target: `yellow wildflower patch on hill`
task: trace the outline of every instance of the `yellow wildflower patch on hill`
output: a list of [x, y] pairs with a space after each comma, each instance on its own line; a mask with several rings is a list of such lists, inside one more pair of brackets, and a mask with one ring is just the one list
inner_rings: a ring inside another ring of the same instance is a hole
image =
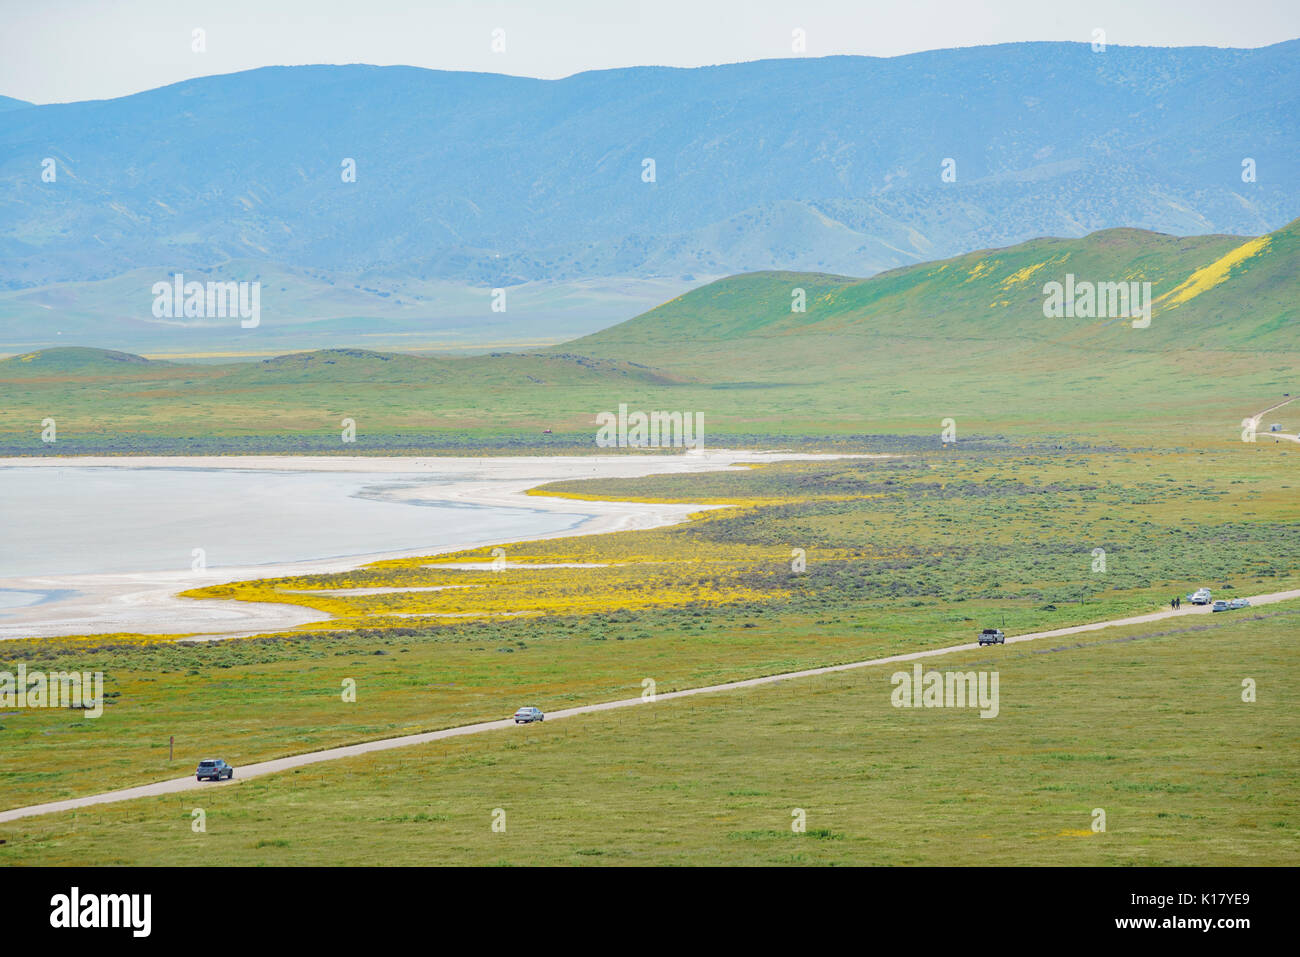
[[964, 283], [968, 283], [983, 277], [991, 273], [998, 261], [981, 260], [973, 267]]
[[1233, 250], [1214, 262], [1193, 272], [1189, 278], [1169, 292], [1157, 299], [1155, 303], [1171, 308], [1182, 304], [1226, 281], [1234, 269], [1247, 260], [1265, 251], [1271, 243], [1270, 236], [1263, 236], [1247, 242]]
[[1037, 272], [1050, 264], [1046, 261], [1027, 266], [1011, 274], [1001, 281], [1000, 288], [1004, 290], [1008, 289], [1012, 286], [1022, 284], [1026, 282]]

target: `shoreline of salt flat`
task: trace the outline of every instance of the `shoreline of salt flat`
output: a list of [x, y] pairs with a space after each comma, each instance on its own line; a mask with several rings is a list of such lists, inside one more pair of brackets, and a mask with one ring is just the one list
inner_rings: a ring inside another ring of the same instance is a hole
[[[727, 470], [764, 462], [809, 461], [888, 456], [736, 451], [719, 449], [681, 454], [620, 454], [585, 456], [454, 457], [342, 456], [100, 456], [0, 458], [0, 468], [88, 468], [238, 470], [397, 473], [438, 475], [440, 482], [389, 491], [385, 497], [397, 501], [439, 501], [570, 514], [578, 519], [571, 527], [553, 532], [492, 541], [496, 544], [660, 527], [684, 522], [692, 513], [719, 506], [685, 503], [638, 503], [527, 495], [527, 491], [550, 482], [586, 478], [621, 478]], [[191, 588], [254, 579], [348, 571], [375, 561], [449, 553], [484, 546], [482, 541], [261, 565], [209, 569], [204, 573], [169, 571], [0, 578], [0, 591], [74, 591], [78, 594], [55, 603], [21, 606], [0, 619], [0, 640], [123, 632], [185, 635], [210, 639], [245, 637], [329, 620], [330, 616], [301, 606], [179, 598], [177, 593]]]

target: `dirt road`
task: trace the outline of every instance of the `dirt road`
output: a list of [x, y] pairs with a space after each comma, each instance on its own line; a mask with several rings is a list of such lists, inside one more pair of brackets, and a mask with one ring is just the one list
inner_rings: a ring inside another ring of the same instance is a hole
[[[237, 768], [235, 780], [218, 783], [199, 783], [191, 776], [92, 795], [0, 812], [0, 823], [27, 817], [54, 813], [106, 803], [216, 787], [228, 787], [251, 778], [378, 751], [423, 744], [454, 737], [508, 729], [515, 726], [511, 718], [379, 740], [276, 759]], [[690, 696], [716, 693], [868, 667], [940, 656], [979, 648], [978, 643], [971, 643], [761, 677], [728, 683], [659, 694], [653, 703], [637, 697], [565, 709], [548, 713], [546, 719], [552, 721], [583, 714], [661, 702]], [[1209, 606], [1190, 606], [1175, 611], [1171, 609], [1133, 617], [1116, 619], [1006, 638], [1008, 644], [1072, 635], [1109, 628], [1148, 623], [1171, 618], [1210, 614]], [[1300, 589], [1250, 597], [1252, 607], [1300, 598]]]
[[[1249, 418], [1252, 423], [1252, 427], [1256, 434], [1256, 439], [1260, 438], [1259, 429], [1262, 418], [1269, 413], [1290, 404], [1300, 397], [1291, 397], [1257, 413]], [[1284, 440], [1300, 444], [1300, 434], [1291, 434], [1280, 432], [1267, 432], [1262, 435], [1279, 440]]]

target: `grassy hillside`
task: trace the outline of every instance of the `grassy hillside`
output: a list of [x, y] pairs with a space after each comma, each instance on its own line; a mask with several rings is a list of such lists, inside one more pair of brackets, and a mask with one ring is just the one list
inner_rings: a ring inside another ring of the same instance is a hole
[[[1300, 267], [1300, 220], [1262, 238], [1215, 236], [1181, 238], [1129, 229], [1103, 231], [1081, 239], [1039, 239], [1006, 249], [977, 251], [954, 259], [895, 270], [867, 279], [804, 273], [770, 272], [729, 277], [685, 294], [637, 318], [567, 344], [564, 348], [596, 354], [623, 353], [650, 345], [690, 342], [696, 348], [741, 340], [750, 348], [783, 338], [859, 336], [880, 340], [949, 338], [968, 341], [1003, 340], [1005, 344], [1071, 345], [1116, 352], [1203, 348], [1241, 351], [1300, 347], [1292, 322], [1299, 318], [1297, 271]], [[1064, 280], [1068, 272], [1078, 281], [1151, 282], [1154, 305], [1151, 328], [1133, 330], [1126, 321], [1044, 318], [1044, 283]], [[802, 288], [806, 294], [806, 312], [791, 311], [792, 291]]]
[[[610, 396], [635, 391], [672, 389], [685, 379], [638, 363], [560, 353], [500, 353], [452, 359], [348, 349], [293, 354], [254, 361], [202, 364], [166, 362], [90, 349], [51, 349], [0, 360], [0, 386], [8, 399], [0, 412], [0, 450], [8, 454], [46, 454], [229, 451], [380, 452], [463, 448], [467, 445], [530, 449], [569, 447], [576, 440], [543, 433], [566, 402], [582, 407]], [[57, 420], [58, 442], [42, 445], [39, 424], [47, 416]], [[592, 416], [574, 414], [570, 425], [584, 446], [592, 445], [586, 427]], [[340, 443], [341, 419], [356, 421], [356, 443]]]
[[[716, 385], [747, 379], [746, 402], [755, 413], [780, 412], [788, 428], [830, 431], [867, 418], [887, 429], [912, 430], [917, 418], [935, 430], [940, 416], [954, 416], [976, 430], [1128, 437], [1172, 428], [1228, 437], [1240, 418], [1233, 409], [1293, 389], [1300, 353], [1300, 220], [1264, 237], [1173, 237], [1129, 229], [1104, 231], [1079, 240], [1045, 239], [889, 272], [866, 280], [816, 274], [770, 272], [731, 277], [693, 291], [631, 321], [568, 344], [564, 348], [596, 355], [674, 355], [673, 368]], [[1150, 282], [1153, 307], [1148, 329], [1119, 318], [1045, 318], [1043, 285], [1069, 275], [1088, 282]], [[807, 311], [792, 311], [792, 296], [802, 288]]]
[[[825, 444], [868, 444], [881, 433], [937, 440], [941, 419], [955, 418], [959, 437], [1022, 441], [1181, 445], [1238, 442], [1241, 419], [1300, 389], [1300, 221], [1263, 237], [1175, 237], [1128, 229], [1103, 231], [1078, 240], [1044, 239], [858, 279], [822, 274], [767, 272], [732, 277], [701, 287], [621, 325], [541, 352], [440, 359], [351, 349], [207, 366], [140, 362], [113, 355], [53, 349], [0, 361], [0, 383], [8, 398], [0, 412], [0, 448], [12, 452], [255, 450], [375, 451], [466, 447], [591, 449], [597, 412], [619, 407], [700, 412], [709, 444], [768, 444], [805, 438]], [[1150, 282], [1153, 305], [1149, 328], [1134, 328], [1128, 318], [1045, 318], [1043, 285], [1069, 275], [1079, 282]], [[62, 446], [41, 446], [38, 423], [55, 416]], [[358, 443], [343, 449], [337, 439], [341, 417], [357, 420]], [[804, 290], [806, 311], [791, 311], [794, 291]]]
[[27, 379], [37, 380], [79, 374], [92, 375], [101, 374], [108, 375], [141, 373], [160, 373], [169, 368], [178, 368], [170, 362], [154, 360], [124, 352], [83, 347], [58, 347], [10, 357], [4, 366], [6, 378], [12, 381]]

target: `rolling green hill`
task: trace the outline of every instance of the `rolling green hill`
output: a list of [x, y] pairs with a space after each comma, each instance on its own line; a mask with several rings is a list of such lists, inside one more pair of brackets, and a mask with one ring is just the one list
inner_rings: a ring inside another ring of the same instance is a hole
[[[563, 348], [603, 355], [688, 341], [694, 345], [813, 336], [846, 336], [1028, 340], [1040, 343], [1074, 341], [1105, 349], [1163, 351], [1171, 348], [1296, 348], [1300, 343], [1289, 323], [1300, 317], [1300, 220], [1257, 241], [1234, 236], [1176, 237], [1130, 229], [1105, 230], [1081, 239], [1039, 239], [1005, 249], [976, 251], [950, 260], [897, 269], [864, 280], [816, 273], [764, 272], [728, 277], [692, 291], [629, 321], [567, 344]], [[1126, 322], [1044, 318], [1044, 283], [1064, 280], [1069, 273], [1081, 282], [1151, 282], [1154, 305], [1151, 328], [1131, 330]], [[805, 290], [806, 312], [792, 311], [792, 292]]]
[[[95, 349], [57, 348], [0, 360], [0, 454], [299, 452], [358, 453], [491, 447], [536, 450], [574, 444], [558, 435], [542, 433], [566, 401], [585, 406], [596, 397], [677, 388], [688, 381], [681, 376], [636, 363], [570, 354], [499, 353], [450, 359], [355, 349], [324, 350], [250, 361], [209, 364], [169, 362]], [[47, 446], [40, 439], [41, 422], [48, 416], [57, 420], [58, 442]], [[340, 423], [344, 417], [356, 421], [357, 442], [342, 445]], [[588, 415], [571, 426], [584, 431]]]
[[[1149, 441], [1156, 434], [1231, 440], [1243, 415], [1261, 409], [1279, 393], [1300, 390], [1300, 231], [1300, 220], [1262, 237], [1176, 237], [1129, 229], [1107, 230], [1079, 239], [1042, 239], [858, 279], [822, 274], [767, 272], [730, 277], [692, 291], [626, 323], [567, 344], [564, 349], [599, 356], [645, 356], [716, 387], [744, 385], [746, 407], [753, 415], [779, 417], [786, 431], [809, 433], [846, 431], [854, 421], [867, 423], [863, 431], [937, 431], [940, 417], [956, 417], [978, 433], [1007, 432]], [[1137, 329], [1128, 318], [1046, 318], [1044, 285], [1064, 281], [1070, 273], [1081, 283], [1151, 283], [1151, 324]], [[796, 289], [804, 291], [806, 312], [791, 309]]]
[[80, 373], [115, 373], [123, 371], [136, 371], [141, 369], [158, 370], [174, 364], [148, 359], [131, 353], [83, 347], [58, 347], [11, 357], [4, 362], [5, 378], [19, 378], [25, 376], [35, 378]]
[[[625, 323], [545, 351], [445, 359], [344, 348], [214, 365], [150, 361], [126, 354], [84, 349], [45, 350], [0, 361], [0, 447], [12, 453], [50, 454], [39, 440], [39, 423], [49, 415], [59, 420], [59, 451], [385, 451], [471, 447], [591, 449], [595, 415], [625, 402], [633, 409], [701, 412], [709, 444], [769, 444], [801, 439], [824, 444], [877, 444], [866, 436], [938, 437], [941, 419], [955, 418], [959, 435], [1042, 443], [1073, 439], [1109, 444], [1193, 445], [1238, 442], [1241, 419], [1300, 389], [1300, 221], [1263, 237], [1176, 237], [1129, 229], [1103, 231], [1080, 239], [1042, 239], [859, 279], [825, 274], [766, 272], [735, 276], [705, 285]], [[1072, 275], [1080, 283], [1151, 283], [1151, 322], [1140, 329], [1129, 318], [1045, 318], [1044, 286]], [[339, 421], [347, 416], [358, 423], [358, 443], [339, 448]], [[804, 290], [806, 310], [791, 310], [795, 290]]]

